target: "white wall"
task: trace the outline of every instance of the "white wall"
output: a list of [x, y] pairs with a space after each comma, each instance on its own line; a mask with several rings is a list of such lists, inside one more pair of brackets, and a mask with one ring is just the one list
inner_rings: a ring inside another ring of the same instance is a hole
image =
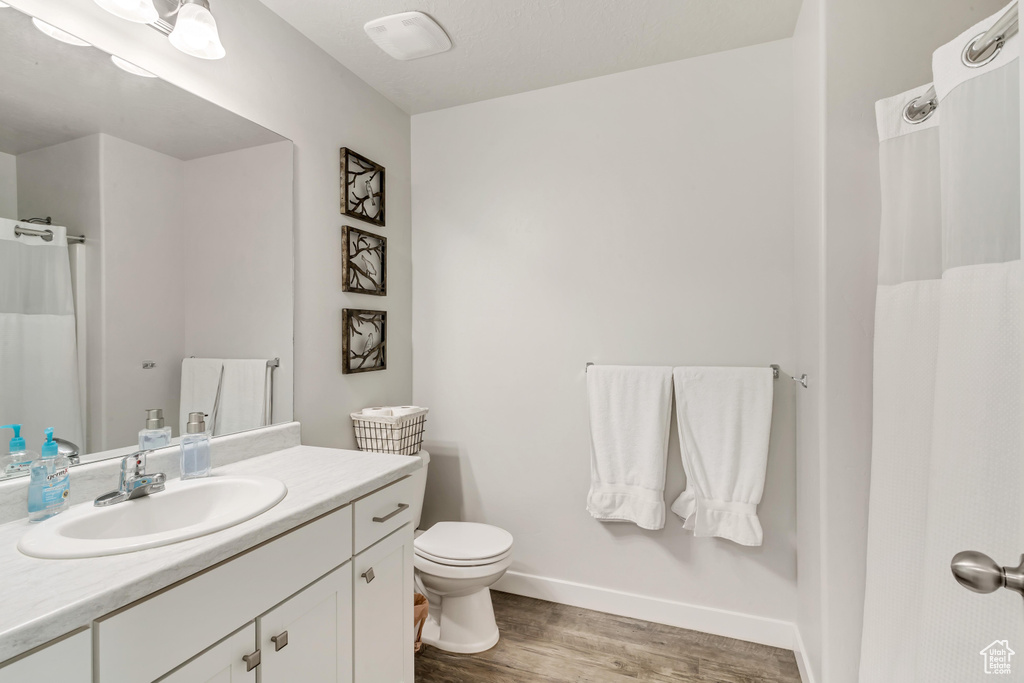
[[[414, 402], [431, 407], [427, 446], [432, 454], [424, 525], [443, 518], [493, 522], [516, 537], [514, 572], [648, 596], [660, 600], [789, 621], [795, 617], [796, 578], [793, 390], [791, 381], [778, 382], [767, 486], [759, 512], [766, 532], [763, 548], [744, 548], [720, 539], [692, 538], [672, 514], [664, 531], [646, 532], [634, 526], [598, 523], [585, 512], [590, 456], [584, 373], [585, 363], [766, 366], [773, 362], [793, 371], [792, 84], [789, 41], [782, 41], [413, 116]], [[684, 485], [674, 427], [666, 499], [672, 501]], [[667, 603], [668, 612], [696, 614]]]
[[292, 416], [294, 366], [293, 353], [293, 305], [294, 299], [292, 189], [293, 143], [285, 141], [184, 162], [184, 221], [181, 232], [184, 239], [184, 255], [179, 272], [184, 290], [185, 356], [223, 358], [281, 358], [281, 366], [275, 371], [274, 422], [290, 421]]
[[0, 152], [0, 217], [15, 220], [20, 218], [17, 211], [17, 183], [16, 156]]
[[[103, 337], [101, 374], [90, 372], [91, 380], [102, 384], [102, 433], [98, 434], [103, 450], [137, 443], [137, 432], [145, 427], [145, 408], [163, 408], [166, 423], [177, 432], [180, 385], [180, 363], [185, 354], [185, 254], [182, 228], [185, 217], [182, 201], [184, 187], [182, 161], [103, 133], [100, 137], [101, 198], [103, 267]], [[156, 361], [156, 368], [143, 370], [143, 360]]]
[[809, 375], [808, 388], [797, 392], [797, 524], [798, 576], [797, 625], [800, 637], [796, 645], [798, 662], [804, 670], [805, 683], [822, 680], [822, 545], [820, 461], [821, 412], [823, 384], [820, 364], [823, 287], [824, 115], [824, 69], [823, 0], [804, 0], [793, 39], [794, 95], [794, 174], [795, 208], [794, 239], [796, 353], [798, 371]]
[[[165, 37], [148, 27], [119, 20], [92, 3], [69, 0], [14, 0], [11, 4], [79, 36], [209, 100], [291, 139], [295, 144], [295, 417], [303, 422], [303, 441], [308, 444], [350, 447], [354, 444], [348, 413], [364, 406], [384, 403], [405, 404], [411, 399], [411, 312], [409, 158], [409, 117], [255, 0], [219, 0], [214, 9], [228, 57], [215, 63], [186, 56], [169, 45]], [[347, 145], [387, 167], [388, 226], [382, 230], [389, 240], [389, 295], [383, 299], [342, 293], [338, 161], [338, 150]], [[389, 311], [388, 370], [344, 377], [341, 372], [341, 309], [345, 306], [379, 308]]]

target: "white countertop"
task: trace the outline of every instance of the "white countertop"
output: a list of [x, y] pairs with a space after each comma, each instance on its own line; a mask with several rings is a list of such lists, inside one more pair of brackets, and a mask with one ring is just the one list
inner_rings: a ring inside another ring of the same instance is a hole
[[270, 476], [285, 483], [289, 491], [284, 499], [268, 511], [233, 527], [201, 537], [138, 552], [96, 558], [45, 560], [25, 556], [16, 549], [17, 541], [32, 525], [25, 519], [0, 525], [0, 662], [85, 625], [95, 619], [157, 591], [410, 474], [422, 466], [418, 456], [387, 455], [305, 446], [298, 446], [216, 468], [213, 474], [246, 474]]

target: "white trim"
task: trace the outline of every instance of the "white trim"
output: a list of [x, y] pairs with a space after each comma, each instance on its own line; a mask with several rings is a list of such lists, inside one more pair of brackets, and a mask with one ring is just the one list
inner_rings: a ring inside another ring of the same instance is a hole
[[799, 673], [802, 683], [815, 683], [812, 667], [799, 629], [794, 623], [793, 627], [794, 633], [794, 641], [793, 648]]
[[[556, 579], [510, 571], [493, 586], [496, 590], [627, 617], [639, 619], [751, 642], [792, 650], [797, 642], [797, 631], [793, 623], [785, 621], [646, 596]], [[804, 678], [804, 683], [814, 683], [809, 679]]]

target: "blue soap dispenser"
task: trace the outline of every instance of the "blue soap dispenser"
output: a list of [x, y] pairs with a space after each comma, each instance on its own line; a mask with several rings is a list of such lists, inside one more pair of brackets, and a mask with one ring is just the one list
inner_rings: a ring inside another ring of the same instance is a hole
[[17, 424], [0, 426], [0, 430], [9, 428], [14, 430], [14, 436], [10, 440], [8, 454], [0, 462], [0, 474], [12, 475], [21, 473], [28, 474], [33, 460], [38, 459], [39, 455], [26, 449], [26, 440], [19, 434], [23, 425]]
[[46, 441], [41, 448], [41, 459], [32, 462], [28, 494], [28, 505], [29, 521], [36, 522], [44, 520], [66, 510], [69, 506], [70, 483], [69, 478], [70, 460], [59, 452], [58, 445], [53, 439], [53, 428], [45, 429]]

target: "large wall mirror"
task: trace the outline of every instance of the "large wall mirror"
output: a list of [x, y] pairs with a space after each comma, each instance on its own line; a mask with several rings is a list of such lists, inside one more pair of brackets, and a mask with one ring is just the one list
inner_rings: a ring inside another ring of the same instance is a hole
[[[80, 462], [119, 455], [137, 447], [139, 431], [146, 427], [147, 409], [162, 409], [164, 422], [178, 438], [190, 412], [207, 413], [207, 427], [215, 436], [292, 420], [293, 250], [293, 149], [290, 141], [252, 122], [64, 34], [10, 7], [0, 9], [0, 264], [0, 425], [19, 424], [29, 451], [40, 451], [45, 427], [78, 451]], [[24, 475], [7, 457], [12, 428], [0, 431], [0, 478]]]

